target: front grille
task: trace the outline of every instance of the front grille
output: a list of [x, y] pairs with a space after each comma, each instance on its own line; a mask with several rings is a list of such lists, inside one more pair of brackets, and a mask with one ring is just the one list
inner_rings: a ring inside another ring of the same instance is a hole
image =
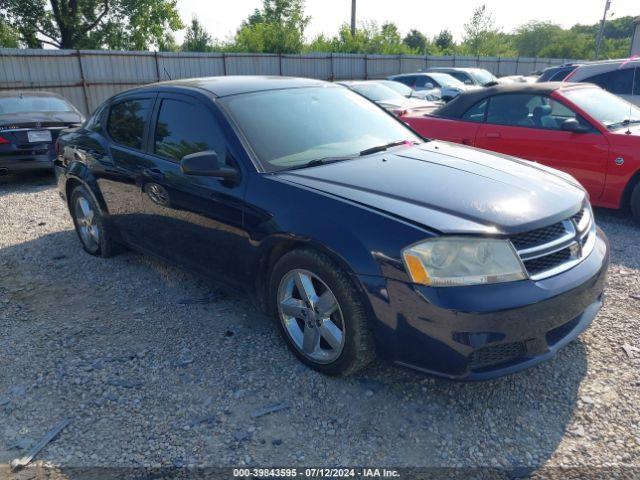
[[566, 233], [566, 231], [562, 223], [560, 222], [549, 226], [513, 236], [511, 240], [516, 250], [520, 250], [546, 243], [561, 237]]
[[523, 262], [527, 270], [530, 275], [535, 275], [541, 272], [555, 268], [571, 259], [571, 252], [569, 247], [551, 254], [530, 260], [527, 260]]
[[531, 279], [538, 280], [559, 273], [576, 265], [590, 253], [595, 243], [595, 227], [590, 208], [584, 208], [579, 212], [563, 221], [542, 228], [512, 236], [510, 240], [517, 251]]
[[499, 365], [518, 358], [524, 355], [526, 350], [524, 344], [521, 342], [514, 342], [484, 347], [473, 352], [469, 359], [469, 365], [472, 370], [475, 370], [491, 366]]

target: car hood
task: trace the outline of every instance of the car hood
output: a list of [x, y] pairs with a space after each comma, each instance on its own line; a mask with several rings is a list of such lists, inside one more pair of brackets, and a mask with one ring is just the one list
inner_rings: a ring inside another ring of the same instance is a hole
[[17, 126], [25, 125], [30, 126], [34, 125], [39, 122], [44, 126], [51, 124], [70, 124], [79, 123], [84, 121], [82, 115], [72, 111], [68, 112], [31, 112], [15, 114], [0, 114], [0, 127]]
[[512, 234], [530, 230], [551, 224], [577, 213], [585, 201], [586, 193], [572, 177], [534, 163], [445, 142], [433, 141], [411, 147], [399, 147], [384, 153], [295, 171], [277, 173], [280, 179], [351, 201], [443, 233], [480, 234]]

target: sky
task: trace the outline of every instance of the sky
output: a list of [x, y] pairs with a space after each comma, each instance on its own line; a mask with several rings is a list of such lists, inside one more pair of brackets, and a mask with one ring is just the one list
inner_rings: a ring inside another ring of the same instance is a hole
[[[508, 32], [530, 20], [552, 21], [568, 28], [577, 23], [592, 24], [601, 20], [604, 10], [605, 0], [450, 0], [446, 1], [424, 0], [357, 0], [357, 21], [395, 22], [403, 35], [413, 27], [432, 37], [447, 27], [459, 42], [463, 34], [463, 27], [476, 7], [484, 2], [493, 13], [498, 27]], [[232, 36], [240, 23], [256, 8], [261, 6], [263, 0], [178, 0], [178, 11], [186, 24], [195, 14], [214, 38], [224, 39]], [[351, 0], [306, 0], [306, 13], [312, 18], [305, 34], [310, 39], [321, 33], [332, 37], [343, 22], [350, 22]], [[610, 19], [627, 15], [640, 16], [640, 0], [611, 0]], [[182, 42], [184, 32], [177, 32], [176, 38]]]

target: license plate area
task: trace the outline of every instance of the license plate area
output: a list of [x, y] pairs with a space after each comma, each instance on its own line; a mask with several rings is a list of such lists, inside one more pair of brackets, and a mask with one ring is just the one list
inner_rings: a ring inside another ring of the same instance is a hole
[[48, 130], [29, 130], [27, 133], [29, 143], [40, 143], [51, 142], [52, 140], [51, 132]]

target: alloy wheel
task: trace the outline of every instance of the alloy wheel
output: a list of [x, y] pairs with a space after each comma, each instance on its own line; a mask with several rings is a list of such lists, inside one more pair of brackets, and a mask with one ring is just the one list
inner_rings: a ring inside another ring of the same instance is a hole
[[335, 296], [329, 287], [315, 274], [306, 270], [296, 269], [287, 273], [281, 280], [278, 291], [278, 307], [279, 317], [287, 334], [297, 349], [306, 357], [315, 362], [326, 364], [335, 361], [343, 351], [345, 343], [345, 331], [344, 320], [340, 306]]
[[95, 251], [99, 248], [100, 242], [100, 229], [97, 223], [97, 215], [94, 211], [90, 202], [82, 195], [77, 197], [74, 207], [75, 218], [80, 238], [87, 249], [91, 251]]

